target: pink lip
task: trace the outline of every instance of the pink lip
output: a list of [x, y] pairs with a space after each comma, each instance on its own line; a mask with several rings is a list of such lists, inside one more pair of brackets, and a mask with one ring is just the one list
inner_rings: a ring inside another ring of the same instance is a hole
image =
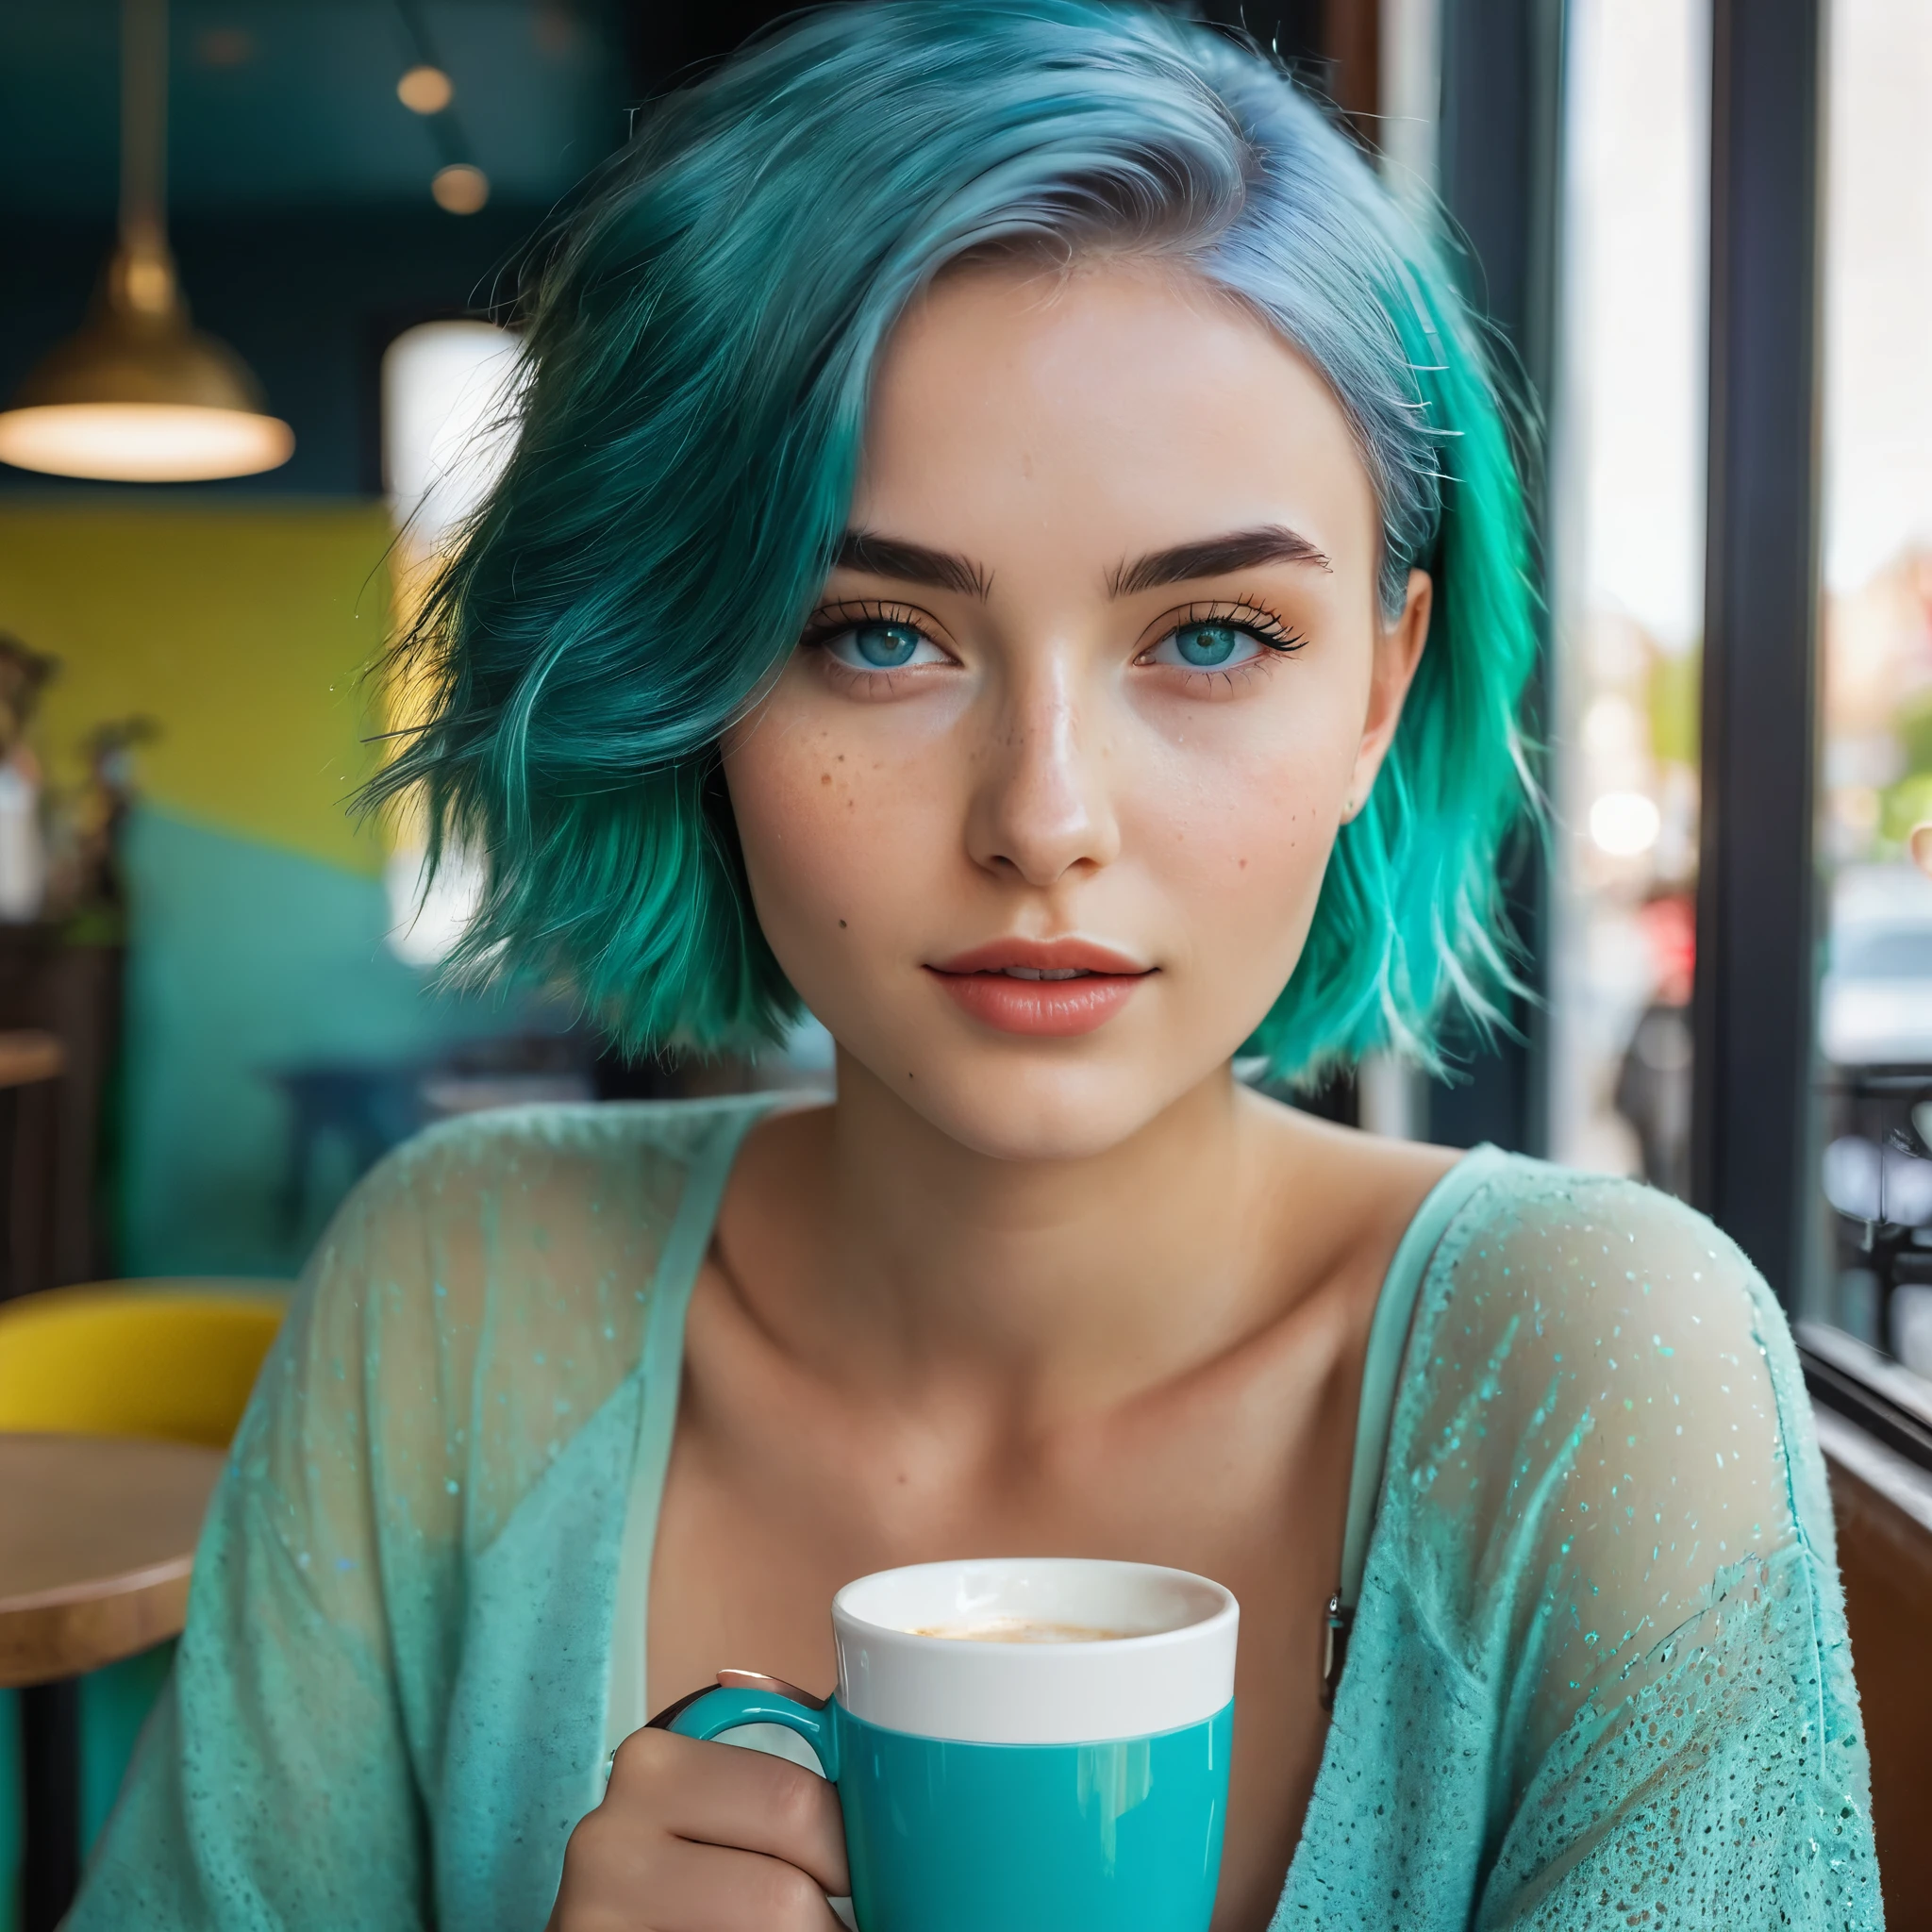
[[[1012, 939], [988, 942], [926, 969], [969, 1015], [1001, 1031], [1036, 1037], [1074, 1037], [1096, 1030], [1118, 1011], [1153, 970], [1120, 953], [1081, 940], [1044, 941]], [[1007, 968], [1080, 972], [1081, 977], [1063, 980], [1028, 980], [1004, 976]]]

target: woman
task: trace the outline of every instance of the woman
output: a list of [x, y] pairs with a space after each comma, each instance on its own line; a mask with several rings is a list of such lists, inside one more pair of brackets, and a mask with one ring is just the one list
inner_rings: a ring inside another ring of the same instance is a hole
[[[76, 1924], [825, 1932], [846, 1881], [833, 1795], [796, 1763], [638, 1727], [726, 1663], [829, 1683], [828, 1598], [849, 1577], [928, 1557], [1033, 1551], [1176, 1563], [1228, 1583], [1243, 1606], [1233, 1786], [1216, 1925], [1877, 1924], [1880, 1913], [1827, 1503], [1787, 1336], [1763, 1285], [1702, 1219], [1641, 1188], [1339, 1131], [1237, 1085], [1238, 1052], [1304, 1079], [1381, 1044], [1428, 1063], [1452, 1015], [1490, 1019], [1508, 976], [1491, 881], [1523, 789], [1515, 714], [1532, 643], [1520, 494], [1475, 338], [1437, 260], [1346, 142], [1267, 62], [1199, 29], [1075, 0], [905, 4], [816, 14], [658, 107], [551, 259], [535, 307], [522, 442], [419, 638], [441, 679], [434, 719], [395, 767], [491, 864], [469, 961], [563, 977], [634, 1041], [755, 1047], [807, 1006], [839, 1042], [837, 1105], [778, 1113], [756, 1103], [517, 1113], [427, 1135], [368, 1180], [330, 1231], [242, 1431], [201, 1557], [178, 1667]], [[1329, 1715], [1324, 1657], [1338, 1579], [1355, 1628]]]

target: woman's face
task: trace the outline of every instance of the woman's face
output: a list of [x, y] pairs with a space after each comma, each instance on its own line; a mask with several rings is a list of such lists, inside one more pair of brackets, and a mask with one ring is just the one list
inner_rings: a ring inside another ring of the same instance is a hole
[[762, 704], [726, 739], [724, 767], [758, 919], [783, 970], [852, 1061], [954, 1139], [992, 1157], [1032, 1159], [1091, 1156], [1126, 1138], [1225, 1064], [1289, 980], [1306, 939], [1339, 824], [1368, 795], [1426, 632], [1428, 580], [1416, 573], [1404, 618], [1385, 627], [1377, 608], [1380, 520], [1344, 414], [1307, 360], [1234, 302], [1170, 270], [1116, 261], [1055, 275], [976, 267], [944, 278], [901, 324], [882, 361], [844, 551], [805, 638]]

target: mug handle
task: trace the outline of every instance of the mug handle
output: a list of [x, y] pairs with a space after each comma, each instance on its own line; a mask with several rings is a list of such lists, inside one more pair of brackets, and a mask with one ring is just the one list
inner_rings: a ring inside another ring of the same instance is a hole
[[749, 1672], [720, 1671], [718, 1684], [690, 1694], [653, 1717], [647, 1726], [707, 1741], [728, 1730], [757, 1723], [777, 1724], [802, 1737], [814, 1752], [827, 1779], [836, 1783], [839, 1773], [837, 1740], [828, 1700], [819, 1699], [782, 1680]]

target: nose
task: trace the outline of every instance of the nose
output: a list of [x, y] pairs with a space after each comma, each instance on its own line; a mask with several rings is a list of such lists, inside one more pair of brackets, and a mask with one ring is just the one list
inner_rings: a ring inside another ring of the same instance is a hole
[[974, 861], [990, 872], [1044, 890], [1074, 873], [1103, 867], [1119, 856], [1120, 833], [1105, 777], [1104, 746], [1092, 742], [1091, 721], [1082, 716], [1076, 667], [1055, 656], [1013, 679], [980, 759], [982, 775], [976, 785], [967, 832], [969, 850]]

